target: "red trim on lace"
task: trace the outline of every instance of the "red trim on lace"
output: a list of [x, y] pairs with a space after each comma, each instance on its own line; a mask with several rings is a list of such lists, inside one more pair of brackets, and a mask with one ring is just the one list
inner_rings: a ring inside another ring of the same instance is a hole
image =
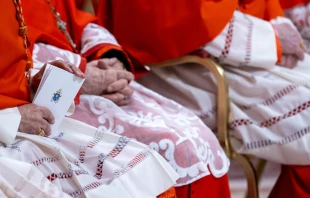
[[77, 177], [79, 175], [89, 174], [87, 171], [83, 170], [76, 170], [74, 171]]
[[101, 179], [102, 175], [103, 164], [105, 159], [108, 157], [103, 154], [100, 154], [98, 157], [97, 169], [96, 172], [95, 176], [97, 179]]
[[[267, 120], [257, 124], [261, 127], [269, 127], [284, 119], [291, 117], [298, 114], [307, 109], [310, 107], [310, 101], [308, 101], [289, 112], [281, 116], [274, 117]], [[233, 128], [241, 126], [245, 126], [247, 125], [254, 124], [254, 122], [248, 119], [237, 119], [239, 120], [234, 120], [234, 121], [230, 123], [230, 127]]]
[[102, 171], [104, 160], [108, 157], [114, 158], [121, 153], [130, 140], [130, 138], [124, 137], [120, 137], [117, 143], [114, 148], [113, 148], [106, 157], [104, 154], [100, 154], [98, 157], [98, 160], [96, 173], [95, 177], [98, 179], [101, 179], [102, 175]]
[[249, 64], [251, 60], [252, 44], [252, 39], [254, 23], [253, 22], [247, 15], [244, 15], [245, 18], [248, 22], [249, 23], [248, 28], [248, 32], [246, 46], [246, 52], [245, 59], [243, 63], [240, 64], [242, 65], [249, 65]]
[[[133, 158], [134, 159], [130, 161], [123, 169], [115, 171], [115, 176], [118, 177], [123, 174], [130, 170], [142, 161], [148, 156], [149, 156], [151, 151], [147, 150], [145, 151], [140, 153]], [[110, 183], [112, 181], [111, 179]]]
[[289, 136], [283, 138], [283, 139], [276, 141], [266, 140], [262, 140], [246, 143], [245, 144], [245, 149], [249, 150], [251, 149], [255, 149], [268, 146], [275, 144], [281, 145], [286, 144], [301, 138], [302, 137], [310, 133], [310, 126], [309, 126], [305, 128], [292, 134]]
[[266, 106], [269, 106], [276, 102], [276, 101], [280, 99], [284, 96], [288, 94], [294, 90], [298, 87], [300, 86], [296, 84], [292, 84], [288, 86], [281, 90], [277, 93], [271, 97], [265, 100], [264, 102], [252, 104], [246, 106], [242, 106], [241, 109], [244, 110], [248, 110], [258, 105], [258, 104]]
[[50, 157], [44, 157], [37, 160], [31, 163], [35, 166], [37, 166], [42, 164], [46, 162], [47, 162], [49, 163], [58, 161], [62, 158], [61, 155], [56, 155], [58, 156]]
[[86, 152], [87, 148], [92, 148], [96, 146], [101, 140], [104, 134], [104, 132], [99, 130], [97, 130], [93, 138], [90, 140], [86, 146], [85, 145], [81, 145], [80, 147], [79, 154], [79, 159], [80, 163], [84, 163], [84, 159]]
[[250, 120], [248, 119], [238, 119], [240, 120], [235, 120], [230, 123], [230, 128], [234, 128], [240, 126], [246, 126], [254, 123]]
[[221, 53], [220, 57], [219, 58], [220, 61], [222, 61], [227, 58], [227, 57], [229, 53], [232, 41], [233, 36], [234, 20], [235, 20], [234, 17], [233, 17], [229, 24], [229, 25], [227, 33], [225, 42], [225, 46]]
[[120, 137], [116, 145], [113, 150], [109, 152], [108, 156], [113, 158], [117, 156], [120, 152], [121, 154], [121, 152], [128, 143], [130, 140], [131, 139], [123, 136], [121, 137]]
[[98, 130], [94, 136], [91, 140], [87, 145], [87, 148], [92, 148], [98, 144], [101, 140], [103, 138], [104, 132], [99, 130]]
[[87, 147], [85, 146], [80, 146], [79, 155], [79, 159], [80, 163], [84, 163], [84, 158], [86, 153]]
[[59, 173], [55, 174], [57, 173], [52, 173], [51, 175], [47, 176], [47, 179], [50, 181], [52, 181], [56, 179], [65, 179], [72, 178], [73, 175], [71, 170], [69, 173]]

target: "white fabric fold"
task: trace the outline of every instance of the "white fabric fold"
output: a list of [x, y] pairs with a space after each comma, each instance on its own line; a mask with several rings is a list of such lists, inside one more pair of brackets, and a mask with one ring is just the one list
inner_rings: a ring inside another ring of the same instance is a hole
[[1, 110], [0, 111], [0, 141], [7, 144], [11, 144], [14, 140], [16, 136], [20, 122], [21, 118], [21, 116], [17, 107], [13, 108], [9, 108]]
[[46, 178], [44, 176], [39, 170], [32, 165], [27, 163], [2, 157], [0, 157], [0, 198], [18, 198], [27, 197], [40, 198], [44, 197], [57, 198], [69, 198], [70, 196], [62, 192], [53, 184]]
[[[139, 197], [154, 198], [174, 185], [179, 176], [169, 164], [162, 157], [149, 147], [143, 144], [107, 131], [98, 129], [86, 124], [69, 118], [65, 118], [58, 131], [52, 131], [51, 137], [44, 137], [23, 133], [19, 133], [13, 145], [6, 147], [0, 147], [0, 155], [14, 160], [21, 160], [34, 165], [44, 176], [50, 180], [63, 192], [73, 197], [99, 197], [108, 198], [112, 197], [133, 198]], [[4, 175], [7, 180], [8, 175]]]

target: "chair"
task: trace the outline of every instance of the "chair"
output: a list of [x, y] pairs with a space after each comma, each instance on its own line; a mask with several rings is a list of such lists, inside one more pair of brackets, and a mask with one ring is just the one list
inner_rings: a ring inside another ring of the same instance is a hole
[[[148, 66], [152, 68], [165, 67], [182, 64], [189, 63], [195, 63], [201, 65], [205, 67], [215, 76], [217, 83], [218, 94], [217, 101], [217, 121], [217, 131], [218, 129], [217, 137], [222, 147], [229, 158], [235, 160], [240, 163], [244, 170], [247, 180], [247, 184], [248, 188], [247, 195], [248, 198], [259, 198], [258, 187], [258, 182], [261, 176], [265, 166], [266, 161], [260, 160], [256, 170], [250, 160], [251, 156], [239, 154], [234, 151], [231, 145], [229, 133], [229, 124], [228, 126], [229, 118], [229, 96], [227, 80], [224, 72], [223, 68], [212, 60], [208, 58], [202, 58], [198, 56], [192, 55], [188, 55], [182, 57], [155, 64], [148, 64]], [[83, 7], [84, 11], [94, 14], [94, 6], [95, 0], [85, 0], [85, 3]]]
[[216, 80], [218, 93], [217, 102], [217, 131], [218, 129], [217, 137], [222, 147], [229, 158], [235, 160], [240, 163], [244, 170], [247, 180], [248, 189], [247, 196], [249, 198], [259, 198], [258, 186], [258, 182], [260, 178], [266, 163], [264, 160], [260, 160], [258, 164], [257, 171], [254, 167], [250, 160], [251, 156], [236, 153], [233, 149], [231, 145], [229, 131], [229, 124], [228, 126], [229, 118], [229, 96], [227, 80], [223, 68], [212, 60], [208, 58], [202, 58], [198, 56], [192, 55], [187, 55], [182, 57], [170, 60], [161, 63], [151, 64], [147, 64], [151, 68], [166, 67], [176, 65], [184, 64], [189, 63], [193, 63], [198, 64], [207, 68], [214, 76]]

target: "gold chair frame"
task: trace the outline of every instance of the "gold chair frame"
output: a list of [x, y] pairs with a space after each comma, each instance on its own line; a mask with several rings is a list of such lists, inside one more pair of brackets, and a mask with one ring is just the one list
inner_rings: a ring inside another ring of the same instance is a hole
[[[231, 145], [230, 137], [229, 132], [229, 123], [230, 103], [229, 96], [228, 85], [224, 70], [220, 65], [216, 63], [212, 60], [208, 58], [203, 58], [196, 56], [192, 55], [188, 55], [182, 57], [170, 60], [155, 64], [147, 64], [150, 68], [166, 67], [183, 64], [189, 63], [193, 63], [201, 65], [208, 69], [214, 76], [216, 80], [218, 93], [217, 102], [217, 131], [218, 129], [217, 137], [222, 147], [229, 158], [230, 159], [235, 160], [240, 163], [243, 168], [244, 172], [246, 176], [248, 189], [247, 192], [247, 198], [259, 198], [258, 183], [264, 169], [266, 162], [265, 160], [260, 160], [256, 169], [254, 167], [250, 160], [250, 156], [245, 155], [236, 153], [233, 149]], [[82, 9], [83, 10], [92, 14], [94, 14], [94, 6], [95, 1], [89, 0], [85, 0]]]
[[240, 163], [243, 168], [244, 172], [246, 176], [248, 189], [247, 192], [247, 198], [259, 198], [258, 183], [261, 176], [266, 163], [264, 160], [260, 160], [256, 169], [254, 167], [250, 160], [250, 156], [237, 153], [233, 150], [230, 139], [229, 126], [229, 119], [230, 107], [229, 92], [227, 80], [224, 70], [220, 65], [216, 63], [212, 60], [208, 58], [203, 58], [196, 56], [192, 55], [188, 55], [182, 57], [154, 64], [146, 64], [151, 68], [168, 67], [170, 66], [183, 64], [192, 63], [198, 64], [208, 69], [214, 76], [216, 80], [217, 88], [218, 92], [217, 103], [217, 131], [218, 129], [217, 137], [222, 147], [229, 158], [235, 160]]

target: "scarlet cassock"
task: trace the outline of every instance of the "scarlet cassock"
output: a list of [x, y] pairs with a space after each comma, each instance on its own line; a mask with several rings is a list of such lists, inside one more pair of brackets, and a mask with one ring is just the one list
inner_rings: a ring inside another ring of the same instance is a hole
[[[154, 1], [143, 4], [136, 1], [126, 3], [115, 0], [112, 4], [100, 2], [97, 8], [97, 14], [102, 23], [110, 30], [124, 48], [144, 63], [156, 63], [185, 55], [197, 50], [202, 50], [206, 52], [223, 66], [228, 80], [231, 107], [229, 123], [234, 148], [240, 153], [251, 154], [261, 158], [284, 164], [293, 164], [306, 165], [310, 163], [308, 142], [310, 137], [309, 112], [310, 105], [309, 76], [308, 57], [294, 69], [277, 66], [281, 59], [282, 49], [274, 25], [285, 23], [294, 27], [291, 21], [284, 17], [278, 1], [252, 0], [242, 1], [232, 0], [212, 1], [204, 0], [192, 2], [190, 6], [186, 1], [172, 3]], [[216, 102], [217, 92], [215, 79], [207, 69], [199, 65], [192, 64], [178, 65], [167, 68], [155, 68], [138, 82], [151, 89], [186, 106], [202, 119], [204, 123], [212, 129], [216, 131]]]
[[20, 1], [0, 1], [0, 7], [1, 13], [0, 22], [5, 30], [0, 33], [1, 44], [0, 51], [2, 58], [0, 70], [0, 136], [1, 140], [0, 149], [0, 197], [126, 197], [130, 198], [137, 197], [155, 197], [170, 188], [175, 182], [178, 176], [168, 163], [155, 151], [148, 146], [131, 139], [100, 128], [96, 128], [76, 120], [67, 118], [63, 121], [59, 129], [52, 131], [51, 137], [44, 137], [23, 132], [17, 132], [21, 119], [21, 115], [17, 107], [29, 103], [29, 86], [25, 72], [28, 71], [30, 54], [26, 55], [27, 44], [25, 26], [21, 11]]
[[[76, 139], [72, 137], [76, 132], [64, 131], [68, 125], [64, 124], [64, 128], [48, 140], [56, 144], [67, 145], [62, 152], [55, 151], [47, 156], [57, 159], [67, 150], [76, 150], [73, 163], [78, 167], [72, 165], [67, 169], [67, 173], [82, 165], [96, 161], [98, 166], [109, 155], [109, 151], [115, 152], [106, 148], [107, 153], [94, 155], [93, 151], [103, 152], [98, 145], [101, 141], [114, 142], [115, 149], [126, 149], [133, 142], [132, 138], [150, 146], [152, 152], [156, 151], [163, 156], [176, 171], [180, 177], [176, 185], [180, 186], [188, 184], [210, 174], [216, 177], [220, 177], [228, 173], [229, 161], [220, 146], [215, 136], [203, 123], [198, 117], [180, 105], [155, 93], [133, 81], [131, 85], [135, 91], [128, 106], [119, 107], [110, 101], [100, 96], [88, 95], [80, 95], [78, 104], [72, 118], [82, 121], [98, 128], [92, 128], [93, 132], [85, 131], [76, 120], [67, 119], [64, 123], [68, 122], [84, 133]], [[113, 36], [104, 28], [95, 24], [95, 17], [77, 10], [73, 1], [56, 2], [56, 1], [47, 2], [38, 0], [22, 4], [26, 22], [29, 28], [29, 38], [32, 43], [30, 49], [35, 68], [32, 72], [41, 68], [43, 63], [58, 59], [64, 60], [72, 63], [84, 71], [88, 59], [93, 60], [98, 59], [111, 50], [117, 51], [122, 57], [129, 69], [139, 75], [139, 71], [134, 71], [132, 61], [119, 45]], [[66, 28], [72, 39], [71, 43], [66, 36], [60, 29], [64, 26], [57, 26], [57, 18], [53, 9], [60, 13], [61, 25], [67, 24]], [[40, 7], [43, 12], [33, 12], [33, 5]], [[60, 176], [51, 175], [57, 182]], [[23, 148], [23, 141], [16, 145]], [[114, 134], [124, 135], [129, 138], [120, 137]], [[36, 163], [37, 159], [26, 157]], [[111, 139], [118, 137], [116, 142]], [[51, 161], [50, 157], [45, 161]], [[46, 21], [50, 22], [47, 27]], [[77, 44], [73, 48], [73, 43]], [[40, 155], [42, 159], [46, 157]]]

